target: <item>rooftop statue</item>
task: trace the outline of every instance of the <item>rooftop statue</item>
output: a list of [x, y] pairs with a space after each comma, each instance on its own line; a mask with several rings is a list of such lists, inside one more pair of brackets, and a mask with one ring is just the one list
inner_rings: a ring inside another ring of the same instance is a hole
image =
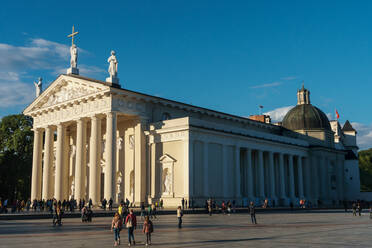
[[78, 53], [77, 48], [75, 44], [72, 44], [72, 46], [70, 48], [71, 59], [70, 62], [72, 68], [76, 68], [77, 67], [77, 63]]
[[117, 77], [117, 74], [118, 62], [115, 55], [115, 51], [111, 51], [111, 55], [108, 59], [109, 66], [108, 71], [110, 75], [110, 77], [115, 78]]
[[39, 97], [42, 92], [42, 78], [40, 77], [38, 82], [36, 83], [35, 81], [34, 83], [36, 90], [36, 97]]

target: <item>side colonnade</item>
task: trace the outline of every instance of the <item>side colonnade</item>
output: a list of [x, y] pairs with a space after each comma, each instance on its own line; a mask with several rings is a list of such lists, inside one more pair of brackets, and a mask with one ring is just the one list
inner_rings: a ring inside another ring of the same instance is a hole
[[[198, 162], [193, 170], [198, 170], [194, 175], [194, 187], [197, 187], [194, 197], [201, 200], [210, 198], [211, 197], [220, 200], [229, 200], [233, 199], [237, 200], [239, 205], [243, 201], [245, 205], [252, 201], [260, 205], [266, 198], [271, 206], [288, 206], [292, 203], [294, 206], [299, 205], [300, 200], [304, 200], [314, 206], [318, 206], [319, 204], [330, 205], [332, 201], [339, 203], [338, 201], [343, 200], [343, 165], [344, 161], [341, 154], [336, 160], [330, 160], [326, 153], [318, 152], [313, 153], [307, 150], [295, 151], [289, 150], [285, 152], [277, 150], [273, 147], [268, 148], [242, 145], [226, 144], [220, 144], [215, 140], [208, 140], [203, 138], [190, 141], [194, 144], [190, 146], [203, 151], [203, 156], [202, 163]], [[215, 167], [212, 170], [222, 170], [222, 176], [221, 178], [223, 187], [219, 193], [212, 189], [210, 185], [215, 185], [220, 180], [212, 177], [219, 177], [219, 171], [211, 172], [210, 167]], [[218, 165], [211, 163], [211, 157], [218, 156], [222, 164]], [[221, 145], [221, 156], [219, 150], [210, 150], [217, 145]], [[332, 177], [336, 176], [336, 181], [332, 184]], [[235, 155], [231, 155], [231, 149]], [[202, 166], [202, 170], [197, 168]]]

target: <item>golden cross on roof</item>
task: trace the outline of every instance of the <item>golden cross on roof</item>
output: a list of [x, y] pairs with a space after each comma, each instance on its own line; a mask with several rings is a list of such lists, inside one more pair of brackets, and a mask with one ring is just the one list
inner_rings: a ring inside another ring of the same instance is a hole
[[75, 32], [74, 29], [74, 25], [72, 28], [72, 33], [67, 36], [67, 37], [71, 37], [72, 39], [72, 46], [74, 43], [74, 36], [78, 34], [80, 32]]

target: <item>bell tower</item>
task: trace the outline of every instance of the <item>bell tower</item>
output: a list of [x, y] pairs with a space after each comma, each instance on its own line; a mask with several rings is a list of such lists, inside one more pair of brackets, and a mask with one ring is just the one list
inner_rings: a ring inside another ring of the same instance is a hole
[[304, 88], [304, 84], [302, 84], [302, 87], [299, 91], [298, 89], [297, 96], [298, 100], [297, 105], [308, 104], [310, 104], [310, 92], [306, 89]]

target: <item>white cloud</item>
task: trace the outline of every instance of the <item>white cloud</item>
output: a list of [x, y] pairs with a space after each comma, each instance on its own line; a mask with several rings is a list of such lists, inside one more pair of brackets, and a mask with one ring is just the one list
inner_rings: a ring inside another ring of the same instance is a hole
[[357, 144], [361, 150], [365, 149], [372, 148], [372, 124], [366, 124], [355, 122], [351, 122], [352, 125], [357, 132]]
[[42, 39], [32, 39], [24, 46], [14, 46], [8, 44], [0, 43], [0, 65], [1, 71], [25, 71], [29, 69], [53, 69], [62, 62], [65, 63], [68, 61], [69, 51], [69, 47], [63, 44]]
[[287, 76], [289, 77], [285, 77], [281, 78], [281, 80], [285, 80], [288, 81], [297, 79], [297, 77], [295, 76]]
[[274, 82], [270, 83], [264, 84], [252, 86], [249, 88], [253, 89], [262, 88], [274, 87], [278, 86], [282, 84], [281, 82]]
[[5, 81], [5, 80], [8, 81], [19, 81], [20, 78], [18, 73], [9, 71], [0, 71], [0, 80]]
[[286, 106], [284, 107], [276, 108], [276, 109], [269, 111], [263, 114], [267, 115], [271, 115], [270, 116], [273, 122], [278, 122], [282, 121], [287, 112], [295, 106]]
[[23, 83], [18, 81], [10, 81], [7, 83], [0, 83], [0, 108], [4, 108], [11, 107], [15, 105], [20, 105], [29, 104], [34, 98], [34, 94], [35, 90], [33, 88], [34, 86], [30, 84]]

